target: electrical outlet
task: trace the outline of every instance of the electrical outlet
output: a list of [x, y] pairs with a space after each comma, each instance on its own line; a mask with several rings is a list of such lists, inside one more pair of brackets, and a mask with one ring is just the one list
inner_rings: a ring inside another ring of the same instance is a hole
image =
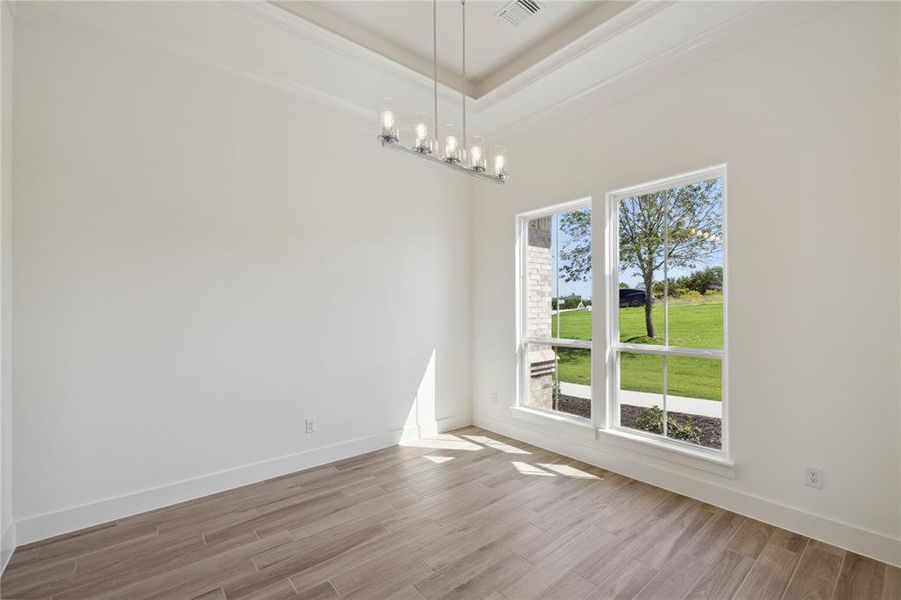
[[316, 422], [314, 418], [307, 418], [305, 421], [305, 433], [310, 434], [315, 433], [316, 429]]
[[498, 403], [498, 393], [496, 392], [491, 392], [491, 394], [490, 394], [493, 405], [497, 405]]
[[823, 469], [810, 466], [805, 467], [805, 476], [804, 485], [818, 489], [822, 489], [824, 485], [824, 473]]

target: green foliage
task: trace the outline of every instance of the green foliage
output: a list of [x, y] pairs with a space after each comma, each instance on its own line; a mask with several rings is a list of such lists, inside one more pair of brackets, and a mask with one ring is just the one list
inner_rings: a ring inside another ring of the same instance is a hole
[[[573, 309], [578, 308], [579, 304], [582, 303], [586, 306], [590, 304], [590, 301], [585, 301], [578, 295], [572, 294], [562, 298], [561, 309]], [[552, 310], [557, 310], [559, 302], [557, 298], [551, 298], [551, 304]]]
[[[682, 440], [700, 445], [700, 438], [702, 431], [701, 427], [695, 424], [691, 414], [684, 419], [677, 418], [670, 412], [667, 421], [667, 433], [670, 438]], [[664, 411], [656, 405], [647, 409], [636, 419], [635, 428], [639, 430], [662, 435], [664, 431]]]
[[711, 291], [721, 291], [723, 284], [723, 269], [720, 265], [701, 270], [695, 271], [688, 275], [674, 279], [670, 283], [670, 289], [678, 288], [682, 288], [696, 292], [699, 296], [705, 294]]
[[561, 249], [560, 256], [560, 271], [565, 281], [570, 282], [587, 280], [591, 270], [591, 209], [584, 209], [563, 213], [560, 218], [560, 229], [568, 238]]
[[[708, 293], [717, 293], [722, 291], [723, 277], [723, 269], [720, 265], [692, 272], [688, 275], [669, 280], [668, 291], [669, 296], [677, 298], [685, 296], [695, 298]], [[664, 294], [664, 283], [656, 280], [652, 285], [652, 293], [656, 299], [661, 299]]]
[[569, 296], [564, 298], [563, 309], [573, 309], [577, 308], [581, 301], [581, 298], [577, 296], [573, 297], [574, 296]]

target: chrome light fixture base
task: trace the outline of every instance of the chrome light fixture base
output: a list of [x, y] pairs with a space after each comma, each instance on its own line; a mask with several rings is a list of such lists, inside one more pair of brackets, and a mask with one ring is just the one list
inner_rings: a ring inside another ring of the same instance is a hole
[[434, 163], [450, 167], [458, 171], [471, 175], [480, 179], [498, 184], [503, 184], [507, 182], [509, 178], [507, 174], [503, 173], [499, 176], [492, 175], [483, 170], [481, 171], [469, 168], [457, 162], [452, 162], [435, 156], [430, 153], [423, 152], [413, 147], [407, 147], [384, 136], [379, 135], [378, 138], [383, 148], [388, 148], [414, 156], [422, 158]]

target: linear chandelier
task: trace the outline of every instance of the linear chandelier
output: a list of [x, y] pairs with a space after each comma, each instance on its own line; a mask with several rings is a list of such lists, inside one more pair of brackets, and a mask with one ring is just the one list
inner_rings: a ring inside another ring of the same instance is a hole
[[467, 140], [466, 117], [466, 0], [460, 0], [462, 23], [462, 69], [461, 86], [462, 108], [462, 136], [458, 139], [455, 126], [450, 124], [444, 126], [444, 145], [439, 147], [437, 136], [438, 128], [438, 65], [437, 42], [437, 0], [433, 0], [433, 83], [434, 111], [432, 117], [432, 132], [430, 136], [427, 113], [418, 113], [414, 130], [415, 140], [412, 146], [406, 146], [400, 143], [399, 128], [391, 99], [385, 98], [379, 111], [380, 132], [378, 138], [383, 148], [389, 148], [423, 158], [498, 184], [505, 184], [510, 179], [506, 171], [505, 148], [496, 145], [491, 151], [492, 171], [487, 170], [489, 158], [484, 138], [474, 134], [471, 140]]

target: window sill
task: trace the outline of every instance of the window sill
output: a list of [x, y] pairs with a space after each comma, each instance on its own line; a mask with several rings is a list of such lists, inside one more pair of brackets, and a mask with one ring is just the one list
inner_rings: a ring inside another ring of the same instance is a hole
[[518, 406], [512, 406], [511, 411], [513, 418], [535, 425], [549, 435], [559, 435], [565, 437], [575, 437], [585, 440], [597, 440], [602, 444], [620, 451], [648, 456], [731, 479], [735, 479], [735, 464], [724, 457], [708, 452], [675, 445], [667, 442], [617, 429], [594, 429], [588, 420], [543, 410]]
[[544, 410], [517, 406], [512, 406], [511, 413], [514, 418], [543, 426], [556, 432], [592, 440], [596, 439], [595, 431], [590, 421]]
[[675, 445], [664, 441], [616, 429], [598, 429], [596, 438], [603, 443], [608, 445], [686, 466], [728, 478], [735, 479], [735, 464], [723, 456], [703, 451]]

